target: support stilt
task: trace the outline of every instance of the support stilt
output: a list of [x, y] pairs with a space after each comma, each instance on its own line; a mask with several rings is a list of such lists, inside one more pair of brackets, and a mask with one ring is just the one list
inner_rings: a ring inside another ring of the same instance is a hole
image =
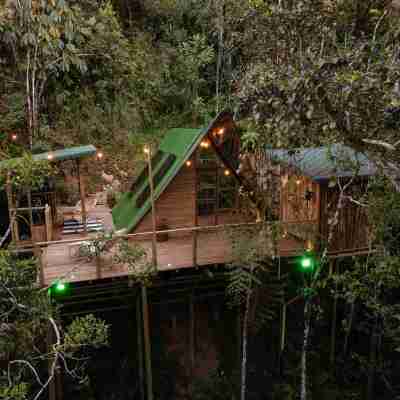
[[[191, 382], [193, 382], [194, 373], [195, 359], [195, 317], [194, 298], [192, 293], [189, 298], [189, 356], [190, 374]], [[192, 393], [192, 386], [190, 383], [190, 393]]]
[[142, 304], [143, 330], [144, 336], [145, 365], [146, 375], [147, 400], [153, 400], [153, 389], [152, 376], [151, 353], [150, 328], [149, 327], [149, 315], [147, 293], [147, 289], [143, 284], [141, 288]]
[[137, 334], [137, 338], [138, 358], [139, 382], [140, 400], [144, 400], [145, 395], [144, 380], [143, 354], [143, 340], [142, 323], [142, 319], [140, 305], [141, 307], [140, 297], [138, 296], [136, 303], [136, 316]]
[[334, 296], [332, 315], [331, 335], [330, 352], [330, 363], [334, 364], [335, 358], [336, 338], [336, 334], [337, 314], [337, 306], [338, 298], [336, 294]]

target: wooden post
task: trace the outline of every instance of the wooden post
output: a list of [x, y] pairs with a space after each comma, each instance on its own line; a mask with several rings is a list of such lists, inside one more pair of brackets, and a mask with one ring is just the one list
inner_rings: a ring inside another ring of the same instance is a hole
[[[278, 369], [280, 375], [282, 372], [282, 364], [283, 352], [285, 347], [286, 325], [286, 305], [285, 300], [284, 298], [280, 308], [280, 341], [279, 346], [278, 365]], [[278, 273], [278, 278], [280, 281], [281, 277], [281, 261], [279, 256]]]
[[45, 216], [46, 234], [46, 241], [51, 241], [52, 239], [53, 225], [52, 218], [51, 209], [47, 203], [45, 206]]
[[43, 262], [42, 255], [43, 257], [43, 252], [39, 246], [35, 245], [34, 246], [34, 254], [38, 261], [38, 269], [39, 267], [38, 275], [39, 283], [40, 287], [44, 287], [45, 283], [44, 272], [43, 266]]
[[31, 189], [28, 189], [27, 192], [27, 199], [29, 211], [29, 221], [30, 225], [31, 241], [34, 242], [33, 223], [33, 217], [32, 206], [32, 202]]
[[[335, 360], [336, 336], [337, 313], [337, 309], [338, 297], [336, 291], [337, 293], [337, 284], [335, 284], [335, 291], [333, 304], [331, 332], [330, 354], [330, 362], [333, 364]], [[329, 273], [330, 275], [334, 274], [334, 262], [332, 259], [329, 264]]]
[[144, 384], [144, 379], [143, 356], [143, 341], [142, 322], [140, 306], [141, 306], [140, 297], [138, 295], [136, 303], [136, 314], [137, 336], [138, 358], [139, 382], [140, 400], [144, 400], [145, 395]]
[[281, 352], [283, 352], [285, 347], [286, 331], [286, 313], [287, 307], [286, 309], [286, 304], [283, 304], [282, 309], [282, 316], [281, 333], [280, 348]]
[[149, 146], [145, 148], [145, 152], [147, 160], [148, 166], [149, 175], [150, 193], [151, 200], [152, 216], [152, 226], [153, 230], [152, 241], [152, 259], [153, 265], [157, 267], [158, 263], [157, 260], [157, 246], [156, 242], [157, 238], [156, 229], [157, 231], [156, 224], [156, 214], [154, 194], [154, 186], [152, 170], [151, 159], [151, 149]]
[[[198, 194], [198, 182], [197, 159], [197, 152], [195, 152], [193, 156], [193, 164], [194, 172], [195, 180], [194, 178], [195, 183], [194, 202], [194, 226], [197, 227], [198, 225], [198, 200], [197, 202]], [[198, 234], [197, 230], [194, 230], [192, 234], [192, 240], [193, 240], [192, 244], [193, 254], [193, 266], [196, 267], [197, 265], [197, 258], [198, 238]]]
[[[241, 368], [242, 348], [242, 330], [241, 311], [241, 306], [237, 307], [237, 317], [236, 326], [237, 346], [237, 368], [238, 376], [237, 374], [238, 379], [240, 379], [241, 373]], [[240, 384], [238, 387], [240, 390]]]
[[281, 316], [280, 337], [279, 351], [278, 362], [278, 371], [279, 375], [283, 375], [283, 355], [285, 347], [286, 341], [286, 315], [287, 307], [285, 303], [283, 303], [281, 309], [280, 318]]
[[144, 339], [145, 361], [146, 376], [147, 400], [153, 400], [153, 390], [152, 375], [151, 352], [150, 330], [149, 325], [149, 315], [147, 293], [147, 289], [143, 284], [141, 287], [142, 307], [143, 327]]
[[87, 231], [87, 220], [86, 203], [85, 182], [81, 174], [81, 164], [79, 159], [78, 158], [76, 162], [78, 175], [79, 189], [80, 194], [81, 208], [82, 220], [84, 228], [84, 232], [86, 235]]
[[[193, 382], [194, 373], [195, 359], [195, 318], [194, 297], [192, 292], [189, 298], [189, 358], [190, 374], [191, 382]], [[192, 393], [192, 386], [190, 383], [190, 393]]]
[[7, 198], [9, 214], [9, 220], [11, 228], [12, 241], [15, 245], [16, 244], [18, 235], [17, 236], [16, 222], [17, 224], [16, 217], [16, 212], [14, 206], [12, 192], [12, 187], [9, 172], [7, 175], [7, 182], [6, 186]]
[[336, 335], [337, 314], [337, 307], [338, 297], [336, 293], [334, 295], [333, 308], [333, 312], [331, 329], [331, 333], [330, 354], [330, 362], [333, 364], [335, 360], [335, 351], [336, 343], [335, 345]]

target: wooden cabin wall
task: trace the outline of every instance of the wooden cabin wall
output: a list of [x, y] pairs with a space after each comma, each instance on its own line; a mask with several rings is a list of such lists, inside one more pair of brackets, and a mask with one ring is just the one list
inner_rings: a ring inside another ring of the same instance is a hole
[[[196, 197], [195, 184], [196, 176], [193, 159], [190, 167], [184, 165], [172, 181], [158, 199], [155, 204], [157, 221], [165, 223], [171, 229], [194, 226], [195, 220], [195, 211]], [[147, 232], [152, 231], [152, 218], [150, 210], [138, 225], [134, 232]]]
[[[339, 214], [339, 222], [335, 230], [329, 249], [330, 252], [350, 251], [364, 248], [368, 246], [368, 238], [369, 234], [368, 227], [368, 219], [366, 213], [362, 207], [347, 200]], [[320, 234], [322, 241], [326, 242], [329, 232], [329, 220], [334, 214], [338, 205], [339, 191], [335, 188], [329, 188], [327, 184], [321, 184], [320, 189], [321, 193], [320, 224]], [[357, 185], [352, 190], [359, 191], [361, 185]]]
[[[288, 170], [282, 169], [281, 174], [281, 207], [280, 214], [282, 222], [290, 222], [301, 221], [305, 222], [312, 221], [318, 222], [319, 217], [320, 197], [320, 189], [318, 184], [310, 179], [304, 176], [297, 175]], [[307, 190], [310, 192], [312, 197], [307, 201], [306, 197]]]
[[[191, 167], [184, 165], [156, 202], [156, 215], [159, 222], [163, 221], [168, 225], [168, 229], [172, 229], [186, 227], [192, 227], [196, 225], [205, 226], [244, 222], [244, 218], [233, 210], [220, 210], [213, 214], [202, 216], [198, 216], [196, 221], [196, 193], [197, 179], [195, 158], [195, 154], [191, 159]], [[138, 225], [134, 232], [148, 232], [152, 231], [152, 221], [150, 210]]]

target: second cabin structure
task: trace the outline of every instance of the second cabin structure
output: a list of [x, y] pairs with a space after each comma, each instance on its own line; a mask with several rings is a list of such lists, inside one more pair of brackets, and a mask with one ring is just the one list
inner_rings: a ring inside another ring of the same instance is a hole
[[[292, 150], [267, 150], [267, 156], [272, 163], [278, 166], [280, 185], [280, 205], [279, 218], [284, 228], [283, 236], [296, 238], [302, 242], [306, 249], [327, 248], [330, 256], [341, 256], [359, 254], [369, 251], [371, 238], [368, 226], [368, 218], [359, 200], [365, 191], [368, 179], [376, 173], [376, 167], [365, 155], [341, 144], [314, 148], [307, 148]], [[338, 212], [338, 222], [332, 229], [331, 238], [328, 244], [331, 222], [334, 218], [336, 212]], [[346, 187], [339, 205], [340, 188]]]

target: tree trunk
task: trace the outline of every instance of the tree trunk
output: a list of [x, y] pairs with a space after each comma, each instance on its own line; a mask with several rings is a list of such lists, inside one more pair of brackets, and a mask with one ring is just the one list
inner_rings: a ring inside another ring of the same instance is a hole
[[218, 19], [219, 21], [218, 47], [217, 63], [216, 76], [216, 102], [217, 100], [216, 109], [217, 114], [220, 110], [220, 104], [221, 82], [221, 75], [223, 55], [224, 45], [224, 8], [225, 10], [224, 0], [219, 0], [221, 1], [220, 8], [220, 14]]
[[242, 351], [241, 374], [241, 394], [240, 399], [245, 400], [246, 396], [246, 387], [247, 365], [247, 347], [248, 329], [248, 325], [249, 313], [250, 303], [251, 289], [249, 289], [246, 296], [245, 311], [243, 320], [242, 335]]
[[307, 400], [307, 358], [308, 346], [310, 331], [311, 316], [310, 313], [310, 300], [305, 299], [304, 310], [304, 333], [302, 353], [301, 360], [301, 393], [300, 400]]

